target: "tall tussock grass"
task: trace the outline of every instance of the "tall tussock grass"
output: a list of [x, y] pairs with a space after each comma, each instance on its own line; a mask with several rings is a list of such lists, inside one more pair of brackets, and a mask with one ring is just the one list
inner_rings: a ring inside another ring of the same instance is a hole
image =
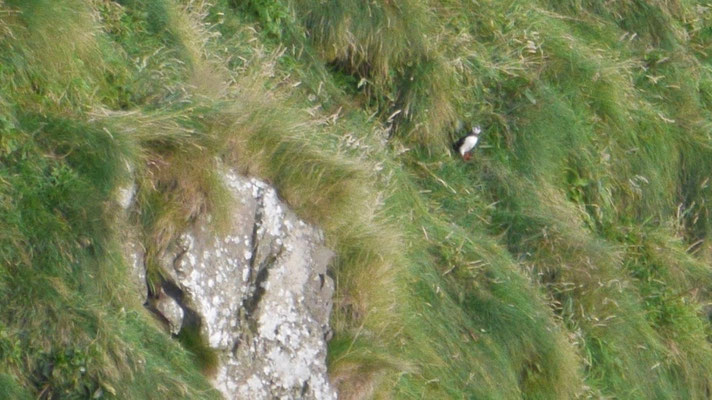
[[[342, 398], [503, 398], [551, 399], [588, 398], [708, 398], [711, 376], [709, 263], [712, 258], [709, 220], [712, 78], [709, 55], [711, 8], [697, 1], [606, 2], [500, 1], [261, 1], [197, 0], [0, 1], [0, 264], [0, 398], [216, 398], [199, 366], [213, 357], [191, 331], [174, 340], [136, 303], [118, 241], [127, 219], [115, 204], [119, 186], [136, 185], [136, 200], [128, 214], [146, 248], [150, 285], [161, 284], [160, 256], [201, 213], [229, 223], [219, 170], [230, 167], [270, 182], [301, 217], [321, 228], [336, 257], [330, 271], [336, 283], [328, 357], [330, 379]], [[473, 161], [466, 163], [446, 152], [459, 127], [482, 125], [484, 132]]]
[[[588, 395], [634, 398], [668, 397], [703, 398], [708, 388], [710, 347], [705, 345], [681, 348], [706, 336], [708, 321], [698, 311], [709, 300], [692, 282], [700, 271], [692, 263], [681, 269], [671, 260], [662, 263], [649, 249], [675, 248], [680, 260], [707, 240], [699, 228], [704, 201], [700, 196], [693, 204], [687, 197], [702, 195], [696, 188], [706, 186], [703, 176], [695, 176], [693, 185], [684, 178], [691, 170], [704, 173], [707, 163], [696, 155], [706, 152], [709, 140], [696, 134], [701, 118], [707, 118], [695, 80], [700, 60], [695, 53], [686, 53], [680, 21], [692, 5], [677, 8], [662, 4], [622, 6], [615, 18], [590, 3], [569, 6], [546, 4], [547, 9], [533, 7], [529, 12], [527, 42], [515, 36], [480, 36], [491, 43], [511, 48], [524, 44], [524, 54], [517, 61], [515, 52], [500, 52], [498, 63], [486, 62], [486, 55], [471, 56], [478, 71], [489, 68], [482, 76], [495, 75], [506, 64], [521, 86], [496, 88], [510, 96], [510, 103], [492, 102], [485, 107], [507, 123], [506, 140], [493, 139], [491, 168], [502, 172], [477, 179], [491, 202], [489, 228], [504, 235], [507, 245], [551, 297], [551, 306], [579, 349]], [[506, 4], [488, 14], [507, 18], [511, 10]], [[650, 245], [651, 237], [666, 237], [666, 245]], [[693, 150], [686, 145], [694, 137], [698, 147]], [[697, 262], [702, 266], [707, 258], [698, 252]], [[685, 158], [700, 160], [693, 169]], [[490, 95], [483, 90], [482, 101], [490, 102]], [[457, 66], [467, 75], [467, 62]], [[635, 354], [627, 353], [632, 346], [641, 350]], [[501, 54], [513, 57], [509, 65]], [[693, 76], [678, 76], [682, 69]], [[683, 228], [691, 220], [697, 227]], [[693, 231], [701, 236], [689, 238]], [[667, 332], [662, 326], [675, 327]]]
[[115, 78], [128, 76], [127, 60], [113, 54], [114, 44], [103, 33], [97, 10], [85, 2], [60, 3], [37, 1], [2, 3], [4, 26], [9, 27], [2, 39], [1, 96], [5, 103], [2, 112], [2, 213], [2, 288], [5, 295], [2, 307], [3, 374], [3, 391], [33, 398], [97, 398], [102, 397], [143, 398], [158, 396], [182, 398], [212, 398], [216, 396], [202, 376], [191, 367], [190, 356], [151, 322], [136, 301], [115, 240], [114, 190], [130, 178], [127, 167], [143, 157], [142, 140], [125, 126], [119, 129], [89, 111], [101, 107], [116, 107], [122, 94]]
[[414, 143], [429, 145], [441, 152], [447, 147], [448, 129], [452, 127], [456, 119], [453, 109], [451, 94], [454, 79], [452, 71], [440, 57], [437, 49], [431, 42], [436, 32], [426, 4], [412, 1], [395, 3], [386, 1], [367, 2], [335, 1], [320, 3], [305, 1], [292, 1], [291, 5], [298, 21], [303, 25], [308, 39], [323, 60], [358, 78], [357, 88], [365, 92], [382, 116], [383, 120], [391, 125], [391, 135], [407, 139]]
[[337, 63], [351, 73], [370, 80], [375, 90], [382, 90], [392, 83], [394, 72], [402, 74], [407, 64], [416, 60], [429, 51], [429, 45], [424, 37], [432, 28], [426, 14], [427, 10], [424, 4], [412, 1], [395, 3], [385, 1], [365, 2], [333, 1], [322, 3], [317, 3], [306, 1], [294, 1], [292, 5], [298, 18], [303, 22], [310, 39], [319, 51], [322, 58], [328, 62]]

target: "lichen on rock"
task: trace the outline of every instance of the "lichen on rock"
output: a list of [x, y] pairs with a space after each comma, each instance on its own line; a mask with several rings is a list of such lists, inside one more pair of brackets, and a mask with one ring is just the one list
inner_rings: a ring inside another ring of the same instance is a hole
[[226, 186], [234, 199], [231, 205], [231, 224], [225, 235], [218, 234], [211, 229], [211, 216], [201, 215], [173, 244], [160, 259], [162, 272], [172, 287], [181, 292], [179, 296], [165, 296], [163, 304], [157, 302], [156, 309], [170, 323], [172, 332], [176, 333], [179, 312], [174, 307], [173, 301], [187, 313], [200, 319], [200, 332], [210, 348], [217, 352], [219, 363], [213, 381], [216, 388], [228, 399], [265, 399], [269, 398], [334, 399], [336, 395], [329, 382], [325, 362], [333, 282], [326, 272], [333, 253], [323, 245], [324, 239], [320, 230], [302, 221], [281, 201], [273, 188], [260, 180], [240, 176], [232, 171], [225, 171], [222, 175]]

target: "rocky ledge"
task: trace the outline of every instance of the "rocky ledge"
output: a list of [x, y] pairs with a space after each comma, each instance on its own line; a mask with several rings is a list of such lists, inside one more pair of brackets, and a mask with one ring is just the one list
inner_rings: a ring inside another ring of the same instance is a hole
[[[328, 323], [332, 305], [333, 282], [326, 272], [333, 253], [325, 247], [322, 232], [298, 219], [278, 197], [274, 189], [260, 180], [240, 176], [232, 171], [225, 171], [222, 177], [233, 198], [231, 224], [226, 234], [218, 234], [211, 228], [212, 218], [209, 214], [198, 218], [163, 255], [160, 264], [165, 280], [157, 294], [148, 299], [141, 246], [128, 234], [126, 241], [127, 259], [133, 263], [134, 278], [139, 285], [139, 295], [167, 324], [172, 334], [179, 335], [183, 329], [196, 329], [208, 345], [218, 356], [218, 364], [213, 383], [226, 399], [336, 399], [336, 394], [329, 382], [325, 364], [326, 342], [330, 334]], [[131, 206], [132, 189], [128, 188], [119, 193], [119, 203], [126, 208]]]

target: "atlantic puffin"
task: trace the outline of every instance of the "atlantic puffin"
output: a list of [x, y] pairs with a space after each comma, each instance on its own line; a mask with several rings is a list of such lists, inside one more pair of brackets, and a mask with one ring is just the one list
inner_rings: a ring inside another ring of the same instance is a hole
[[469, 161], [473, 153], [471, 153], [477, 144], [479, 139], [479, 134], [481, 133], [481, 129], [479, 126], [475, 126], [468, 135], [462, 137], [453, 144], [454, 150], [460, 154], [465, 161]]

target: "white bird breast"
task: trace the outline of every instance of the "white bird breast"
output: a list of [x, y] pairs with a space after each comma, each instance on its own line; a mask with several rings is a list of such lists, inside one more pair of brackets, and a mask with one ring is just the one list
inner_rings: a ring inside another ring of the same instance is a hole
[[466, 153], [473, 149], [477, 144], [478, 140], [478, 136], [468, 136], [460, 148], [460, 152], [463, 157], [465, 153]]

